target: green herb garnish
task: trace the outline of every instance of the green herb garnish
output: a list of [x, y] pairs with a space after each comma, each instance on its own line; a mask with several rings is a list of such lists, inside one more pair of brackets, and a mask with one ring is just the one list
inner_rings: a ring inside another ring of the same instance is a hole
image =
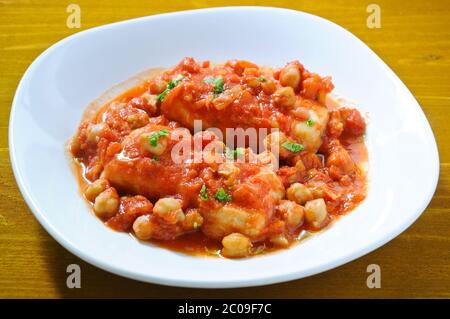
[[150, 135], [149, 140], [150, 145], [156, 147], [158, 143], [159, 137], [163, 137], [168, 135], [168, 131], [166, 129], [162, 129], [162, 130], [155, 132], [154, 132]]
[[259, 81], [261, 82], [265, 82], [268, 80], [266, 78], [262, 76], [262, 77], [255, 78]]
[[245, 149], [243, 148], [237, 148], [234, 150], [232, 150], [227, 147], [225, 151], [227, 158], [232, 159], [233, 159], [239, 156], [243, 156], [245, 153]]
[[216, 95], [221, 93], [224, 91], [223, 84], [224, 86], [224, 81], [222, 77], [216, 77], [218, 78], [210, 77], [208, 78], [206, 78], [203, 80], [205, 84], [206, 83], [214, 84], [214, 95]]
[[306, 125], [310, 127], [312, 127], [314, 123], [315, 122], [311, 119], [309, 119], [306, 121]]
[[227, 202], [232, 200], [232, 196], [226, 193], [224, 189], [222, 188], [221, 188], [216, 192], [215, 197], [216, 199], [222, 202]]
[[304, 146], [301, 144], [296, 143], [288, 141], [284, 142], [281, 146], [288, 150], [295, 153], [299, 152], [303, 150], [304, 150]]
[[157, 155], [153, 155], [152, 159], [155, 161], [158, 161], [158, 159]]
[[200, 190], [199, 194], [201, 199], [204, 200], [208, 200], [209, 198], [209, 196], [208, 196], [205, 184], [203, 184]]
[[168, 82], [167, 87], [162, 93], [157, 96], [157, 100], [162, 101], [163, 101], [167, 94], [181, 82], [184, 78], [184, 76], [178, 76], [177, 78], [173, 79]]
[[237, 148], [234, 150], [234, 154], [237, 158], [239, 156], [243, 156], [245, 153], [245, 149], [243, 148]]

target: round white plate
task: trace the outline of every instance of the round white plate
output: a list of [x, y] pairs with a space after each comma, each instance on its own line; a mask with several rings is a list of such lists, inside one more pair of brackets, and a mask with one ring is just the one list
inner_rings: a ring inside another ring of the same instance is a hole
[[[192, 287], [237, 287], [261, 285], [297, 279], [336, 267], [361, 256], [386, 243], [410, 226], [426, 208], [436, 188], [439, 170], [439, 160], [435, 139], [420, 106], [402, 82], [367, 46], [346, 30], [326, 20], [306, 13], [282, 9], [258, 7], [227, 7], [158, 15], [121, 22], [84, 31], [62, 40], [45, 51], [29, 67], [18, 86], [11, 112], [9, 132], [9, 143], [14, 174], [25, 200], [40, 223], [55, 239], [71, 252], [90, 263], [113, 273], [138, 280], [169, 285]], [[136, 241], [127, 234], [115, 232], [106, 227], [93, 215], [80, 195], [77, 182], [64, 151], [64, 144], [75, 132], [85, 107], [107, 89], [147, 68], [175, 65], [184, 55], [219, 62], [234, 58], [247, 59], [262, 65], [282, 66], [288, 61], [298, 59], [310, 70], [323, 75], [332, 75], [337, 92], [357, 102], [362, 112], [369, 115], [367, 139], [370, 157], [369, 191], [367, 198], [358, 208], [325, 231], [288, 250], [243, 260], [192, 257]]]

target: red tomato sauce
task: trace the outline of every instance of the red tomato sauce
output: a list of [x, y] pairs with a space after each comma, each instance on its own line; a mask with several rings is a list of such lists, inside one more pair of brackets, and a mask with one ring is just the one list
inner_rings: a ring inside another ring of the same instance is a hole
[[[334, 88], [329, 77], [322, 77], [308, 71], [296, 60], [281, 68], [260, 67], [248, 61], [233, 60], [221, 65], [211, 66], [208, 61], [200, 63], [191, 58], [185, 58], [176, 66], [123, 93], [100, 108], [93, 117], [84, 119], [71, 143], [71, 154], [77, 163], [77, 176], [83, 193], [98, 217], [114, 230], [129, 232], [139, 238], [168, 249], [198, 256], [246, 257], [274, 251], [288, 247], [313, 233], [322, 229], [355, 208], [366, 197], [368, 154], [364, 141], [366, 123], [359, 111], [344, 105], [327, 109], [325, 96]], [[224, 134], [227, 128], [276, 128], [280, 131], [267, 140], [266, 151], [279, 153], [278, 168], [264, 161], [263, 152], [255, 153], [250, 149], [223, 150], [221, 154], [207, 153], [211, 157], [229, 160], [231, 151], [231, 163], [193, 162], [197, 151], [190, 145], [188, 160], [178, 164], [174, 162], [172, 151], [179, 141], [171, 139], [181, 127], [190, 130], [188, 141], [195, 145], [198, 140], [202, 154], [211, 145], [219, 143], [218, 136], [203, 132], [193, 135], [194, 120], [202, 120], [203, 129], [214, 127]], [[234, 233], [240, 234], [238, 240], [229, 238], [229, 245], [225, 238]], [[238, 156], [242, 156], [249, 162], [237, 163]], [[244, 254], [240, 246], [247, 243]], [[171, 201], [159, 201], [168, 197]]]

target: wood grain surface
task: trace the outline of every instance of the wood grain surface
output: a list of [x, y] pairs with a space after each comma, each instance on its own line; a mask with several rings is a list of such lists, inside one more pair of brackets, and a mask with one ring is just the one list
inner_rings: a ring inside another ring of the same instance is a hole
[[[319, 1], [308, 0], [238, 1], [193, 1], [189, 0], [153, 1], [120, 0], [108, 1], [88, 1], [82, 0], [62, 1], [0, 0], [0, 297], [46, 298], [73, 297], [170, 297], [187, 298], [202, 297], [247, 298], [374, 297], [378, 298], [433, 297], [450, 298], [450, 141], [450, 1], [426, 1], [416, 0], [406, 1], [364, 0], [343, 1], [339, 0]], [[15, 90], [21, 77], [30, 63], [44, 50], [59, 40], [73, 33], [103, 24], [146, 15], [207, 7], [231, 5], [262, 5], [286, 7], [316, 14], [337, 23], [352, 32], [376, 52], [402, 79], [418, 100], [431, 124], [439, 146], [441, 169], [439, 185], [432, 201], [421, 217], [405, 232], [381, 248], [359, 259], [328, 272], [300, 280], [263, 287], [215, 290], [174, 288], [142, 283], [115, 276], [85, 263], [64, 249], [42, 229], [31, 213], [18, 190], [10, 164], [7, 136], [10, 108]], [[67, 289], [66, 284], [66, 266], [72, 263], [80, 264], [82, 273], [82, 289]], [[374, 263], [381, 266], [381, 289], [370, 289], [366, 287], [367, 266]], [[381, 7], [381, 29], [369, 29], [366, 25], [367, 7], [372, 2]], [[81, 29], [68, 29], [66, 8], [71, 2], [81, 6]]]

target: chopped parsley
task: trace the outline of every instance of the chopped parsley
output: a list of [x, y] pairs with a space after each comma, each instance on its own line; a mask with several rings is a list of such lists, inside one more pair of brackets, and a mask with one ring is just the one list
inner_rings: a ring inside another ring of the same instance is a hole
[[151, 158], [155, 161], [158, 161], [158, 159], [157, 155], [155, 155]]
[[261, 77], [255, 78], [259, 81], [261, 82], [265, 82], [268, 80], [263, 76]]
[[149, 142], [151, 146], [156, 147], [158, 143], [158, 141], [160, 137], [163, 137], [168, 135], [168, 131], [166, 129], [162, 129], [162, 130], [155, 132], [152, 133], [149, 138]]
[[177, 78], [170, 80], [168, 84], [167, 83], [167, 88], [160, 94], [157, 96], [157, 100], [162, 101], [163, 101], [167, 94], [181, 82], [184, 78], [185, 77], [180, 75]]
[[306, 121], [306, 125], [310, 127], [312, 127], [314, 123], [315, 122], [311, 119], [309, 119]]
[[224, 90], [223, 85], [224, 87], [224, 81], [222, 77], [216, 77], [218, 78], [210, 77], [208, 78], [206, 78], [203, 80], [205, 84], [206, 83], [214, 84], [214, 95], [216, 95], [222, 93]]
[[226, 193], [226, 191], [222, 188], [221, 188], [216, 192], [215, 197], [216, 199], [222, 202], [227, 202], [232, 200], [232, 196]]
[[237, 158], [239, 156], [243, 156], [245, 153], [245, 149], [243, 148], [237, 148], [234, 150], [234, 154]]
[[208, 196], [205, 184], [203, 184], [200, 190], [199, 195], [202, 200], [208, 200], [209, 198], [209, 196]]
[[301, 144], [296, 143], [288, 141], [284, 142], [281, 146], [288, 150], [295, 153], [299, 152], [303, 150], [304, 150], [304, 146]]
[[237, 148], [234, 150], [232, 150], [227, 147], [225, 151], [226, 156], [230, 159], [233, 159], [239, 156], [243, 156], [245, 153], [245, 149], [243, 148]]

